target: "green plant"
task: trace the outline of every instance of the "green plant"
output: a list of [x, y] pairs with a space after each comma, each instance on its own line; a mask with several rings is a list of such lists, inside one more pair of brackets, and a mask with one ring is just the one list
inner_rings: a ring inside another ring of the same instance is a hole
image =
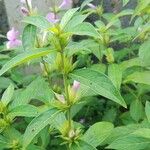
[[[17, 52], [16, 56], [8, 60], [3, 66], [0, 71], [0, 75], [6, 76], [8, 71], [11, 70], [10, 75], [14, 80], [16, 84], [10, 84], [3, 94], [0, 103], [0, 149], [12, 149], [17, 150], [21, 149], [28, 150], [56, 149], [83, 150], [109, 149], [124, 150], [146, 150], [150, 148], [150, 104], [149, 100], [150, 84], [150, 65], [149, 61], [150, 57], [149, 50], [150, 33], [149, 28], [150, 19], [149, 12], [150, 2], [146, 0], [139, 0], [135, 10], [125, 9], [118, 13], [104, 13], [102, 4], [95, 6], [91, 4], [92, 0], [87, 0], [83, 2], [80, 8], [75, 8], [67, 10], [60, 20], [59, 14], [64, 12], [65, 0], [60, 6], [51, 8], [50, 14], [47, 17], [39, 16], [29, 1], [25, 0], [27, 8], [22, 8], [23, 12], [26, 16], [23, 20], [25, 26], [22, 36], [22, 44], [19, 48], [20, 52], [14, 47]], [[40, 66], [41, 68], [37, 74], [27, 76], [26, 80], [22, 81], [23, 76], [20, 76], [20, 80], [14, 75], [16, 70], [22, 69], [24, 63], [28, 63], [28, 65], [33, 67]], [[125, 16], [131, 16], [130, 27], [123, 27], [120, 20]], [[92, 24], [85, 20], [94, 13], [100, 18]], [[75, 40], [74, 36], [83, 38], [80, 40]], [[130, 1], [123, 1], [124, 6]]]

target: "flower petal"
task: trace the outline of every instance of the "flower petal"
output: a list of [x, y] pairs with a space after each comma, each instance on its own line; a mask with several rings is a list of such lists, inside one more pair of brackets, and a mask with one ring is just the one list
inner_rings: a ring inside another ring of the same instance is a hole
[[80, 82], [79, 82], [75, 80], [74, 79], [73, 87], [72, 85], [72, 90], [76, 93], [80, 88]]
[[13, 27], [11, 30], [7, 32], [7, 39], [11, 41], [16, 40], [19, 34], [18, 30], [17, 32]]
[[51, 12], [47, 14], [46, 18], [49, 22], [53, 23], [57, 23], [59, 21], [58, 16]]
[[6, 45], [7, 49], [14, 48], [21, 45], [22, 44], [21, 40], [16, 40], [12, 41], [8, 41]]
[[59, 9], [63, 9], [68, 8], [72, 5], [72, 0], [63, 0], [61, 4], [59, 5]]

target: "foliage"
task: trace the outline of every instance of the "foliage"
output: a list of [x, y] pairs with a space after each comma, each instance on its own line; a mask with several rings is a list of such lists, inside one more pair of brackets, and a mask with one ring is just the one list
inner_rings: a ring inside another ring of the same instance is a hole
[[[150, 150], [150, 55], [149, 51], [150, 47], [150, 0], [138, 0], [135, 10], [123, 9], [129, 4], [130, 0], [122, 0], [123, 11], [112, 13], [105, 13], [102, 2], [99, 6], [92, 5], [92, 0], [87, 0], [83, 2], [80, 8], [64, 9], [63, 6], [67, 4], [65, 0], [58, 6], [51, 7], [50, 17], [51, 21], [50, 23], [46, 17], [40, 15], [32, 6], [30, 0], [23, 4], [28, 8], [22, 8], [24, 15], [26, 15], [23, 20], [25, 26], [22, 35], [22, 44], [11, 48], [7, 46], [7, 42], [0, 47], [0, 91], [1, 95], [0, 108], [0, 150], [8, 149], [19, 150], [42, 150], [46, 149], [57, 150], [100, 150], [104, 149], [127, 150]], [[129, 26], [123, 27], [121, 19], [129, 15]], [[92, 15], [97, 15], [97, 20], [93, 22], [87, 22]], [[2, 38], [8, 38], [8, 42], [11, 42], [8, 37], [1, 35]]]

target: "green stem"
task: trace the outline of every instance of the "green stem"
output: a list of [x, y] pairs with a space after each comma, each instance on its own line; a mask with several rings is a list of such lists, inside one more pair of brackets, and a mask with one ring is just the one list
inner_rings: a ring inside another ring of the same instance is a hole
[[51, 86], [51, 79], [49, 75], [49, 71], [48, 70], [45, 62], [43, 57], [41, 57], [43, 65], [44, 65], [44, 69], [46, 73], [46, 76], [50, 86]]
[[[66, 73], [65, 75], [64, 69], [65, 65], [64, 62], [65, 64], [64, 59], [64, 54], [65, 53], [61, 52], [62, 65], [62, 69], [63, 79], [65, 91], [67, 103], [69, 107], [70, 104], [69, 94], [68, 87], [68, 77]], [[71, 109], [70, 106], [67, 113], [67, 117], [69, 124], [69, 131], [71, 128]]]
[[29, 11], [30, 13], [30, 10], [31, 12], [30, 7], [28, 3], [28, 0], [25, 0], [27, 8]]

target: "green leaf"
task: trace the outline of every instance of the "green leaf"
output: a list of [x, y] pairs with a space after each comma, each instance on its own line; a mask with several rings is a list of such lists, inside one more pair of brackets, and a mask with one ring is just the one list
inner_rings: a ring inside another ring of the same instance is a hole
[[138, 122], [139, 121], [142, 119], [143, 119], [144, 115], [144, 107], [141, 102], [140, 100], [136, 99], [137, 100], [133, 100], [130, 106], [130, 114], [133, 119]]
[[108, 138], [112, 131], [114, 127], [112, 123], [106, 122], [99, 122], [97, 123], [96, 123], [89, 128], [86, 132], [81, 139], [94, 147], [96, 147], [102, 144], [106, 139], [107, 138]]
[[52, 27], [52, 24], [49, 22], [48, 22], [46, 18], [42, 16], [27, 16], [29, 17], [25, 17], [23, 21], [24, 22], [28, 24], [30, 24], [35, 26], [43, 30], [47, 30], [48, 28]]
[[130, 0], [123, 0], [123, 7], [128, 4]]
[[146, 115], [149, 122], [150, 124], [150, 102], [148, 101], [146, 102], [145, 111]]
[[135, 72], [130, 75], [127, 76], [123, 82], [125, 83], [128, 82], [132, 82], [145, 84], [150, 85], [150, 71], [144, 71], [142, 72]]
[[71, 146], [70, 150], [98, 150], [96, 148], [90, 145], [90, 144], [83, 141], [79, 141], [76, 145], [74, 142]]
[[69, 9], [62, 18], [60, 24], [61, 29], [65, 29], [64, 28], [68, 23], [76, 12], [77, 12], [79, 8], [72, 8], [74, 9]]
[[49, 102], [53, 100], [53, 91], [49, 88], [49, 84], [46, 82], [44, 78], [40, 77], [37, 78], [30, 83], [26, 88], [21, 91], [16, 95], [15, 96], [13, 102], [12, 101], [11, 108], [12, 108], [16, 107], [20, 105], [25, 105], [29, 103], [32, 99], [34, 99], [44, 102], [47, 106], [49, 103]]
[[150, 139], [150, 129], [146, 128], [143, 128], [139, 129], [132, 133], [132, 134], [137, 136], [140, 137], [146, 138]]
[[97, 38], [101, 38], [101, 36], [96, 30], [93, 25], [87, 22], [84, 22], [80, 24], [75, 27], [71, 30], [67, 31], [69, 32], [76, 35], [84, 35], [93, 37]]
[[150, 66], [150, 51], [149, 53], [150, 47], [150, 39], [148, 40], [141, 45], [139, 51], [139, 57], [141, 61], [141, 65], [142, 64], [145, 66]]
[[108, 68], [108, 75], [110, 79], [113, 83], [117, 89], [121, 89], [120, 88], [122, 81], [122, 71], [119, 65], [117, 64], [110, 64]]
[[80, 10], [82, 10], [85, 6], [93, 1], [94, 0], [84, 0], [82, 4], [81, 5]]
[[9, 61], [1, 68], [0, 72], [0, 76], [10, 69], [16, 66], [29, 61], [30, 60], [41, 57], [42, 56], [44, 56], [50, 53], [54, 52], [54, 50], [50, 50], [47, 48], [45, 49], [38, 49], [31, 51], [27, 51], [21, 54], [20, 54], [13, 58]]
[[20, 117], [18, 116], [30, 117], [34, 117], [38, 115], [39, 113], [37, 107], [36, 107], [32, 105], [26, 104], [28, 105], [21, 105], [14, 108], [10, 110], [10, 113], [9, 111], [8, 116], [11, 118], [15, 118], [16, 116]]
[[25, 50], [33, 50], [31, 49], [35, 48], [36, 34], [36, 28], [37, 30], [36, 26], [32, 25], [27, 25], [24, 29], [22, 37], [22, 44]]
[[70, 74], [71, 77], [76, 80], [80, 82], [81, 84], [90, 89], [89, 92], [93, 92], [97, 94], [101, 95], [119, 104], [125, 107], [126, 107], [126, 104], [120, 93], [116, 88], [111, 81], [105, 74], [88, 69], [79, 69]]
[[41, 114], [37, 117], [33, 119], [27, 127], [23, 137], [23, 147], [24, 149], [29, 145], [39, 132], [43, 129], [49, 124], [50, 124], [54, 117], [55, 118], [60, 112], [58, 110], [54, 109], [51, 109]]
[[14, 88], [13, 84], [10, 84], [9, 86], [5, 91], [2, 96], [1, 100], [4, 105], [7, 106], [12, 99], [14, 91]]
[[13, 80], [12, 82], [9, 78], [4, 77], [0, 77], [0, 89], [5, 89], [11, 84], [13, 84]]
[[129, 149], [127, 150], [140, 150], [145, 149], [149, 146], [150, 142], [148, 139], [137, 137], [129, 135], [122, 137], [117, 139], [113, 142], [106, 148], [110, 149], [125, 150]]

